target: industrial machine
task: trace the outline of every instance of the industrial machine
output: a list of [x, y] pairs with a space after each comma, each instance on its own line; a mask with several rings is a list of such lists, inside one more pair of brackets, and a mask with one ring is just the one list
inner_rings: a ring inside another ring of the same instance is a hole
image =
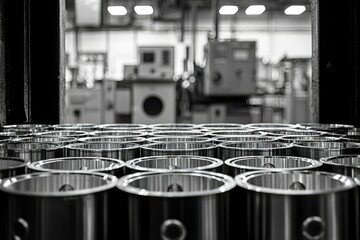
[[206, 64], [204, 76], [205, 76], [204, 83], [204, 96], [243, 96], [255, 94], [256, 90], [256, 55], [255, 57], [256, 46], [256, 42], [230, 41], [226, 41], [222, 42], [218, 41], [214, 41], [208, 43], [205, 47], [205, 52]]
[[147, 79], [143, 80], [139, 79], [132, 82], [132, 123], [144, 123], [149, 124], [162, 123], [172, 123], [176, 121], [176, 112], [175, 93], [176, 95], [175, 86], [175, 82], [171, 80], [153, 80]]
[[149, 78], [172, 79], [174, 75], [174, 47], [170, 46], [142, 46], [138, 48], [139, 53], [139, 57], [140, 61], [138, 69], [138, 78]]

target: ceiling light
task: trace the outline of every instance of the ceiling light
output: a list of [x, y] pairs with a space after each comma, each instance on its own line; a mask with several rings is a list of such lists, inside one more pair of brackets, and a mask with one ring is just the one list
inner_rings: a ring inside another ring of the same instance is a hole
[[125, 7], [123, 6], [108, 6], [107, 11], [108, 9], [108, 12], [112, 15], [119, 16], [126, 15], [127, 13], [127, 11]]
[[234, 5], [225, 5], [221, 7], [219, 11], [219, 14], [224, 15], [233, 15], [238, 12], [238, 7]]
[[259, 15], [263, 13], [266, 9], [264, 5], [252, 5], [248, 7], [245, 11], [246, 14], [249, 15]]
[[153, 7], [149, 5], [140, 5], [142, 6], [138, 5], [140, 6], [135, 6], [134, 9], [136, 13], [136, 14], [141, 15], [149, 15], [153, 14], [154, 10], [153, 12]]
[[301, 5], [292, 5], [285, 9], [284, 13], [287, 15], [299, 15], [303, 13], [306, 10], [305, 6]]

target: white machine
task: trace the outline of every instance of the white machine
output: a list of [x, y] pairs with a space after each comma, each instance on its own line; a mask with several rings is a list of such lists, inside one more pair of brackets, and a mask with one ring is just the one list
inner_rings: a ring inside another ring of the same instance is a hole
[[204, 96], [243, 96], [255, 94], [256, 90], [256, 57], [255, 53], [256, 49], [256, 42], [225, 41], [227, 42], [214, 41], [207, 44], [205, 48], [206, 61], [204, 85]]
[[149, 46], [145, 47], [141, 46], [138, 50], [139, 52], [139, 56], [140, 62], [138, 68], [138, 78], [145, 79], [143, 78], [160, 79], [172, 79], [174, 75], [174, 47], [168, 46], [158, 47], [160, 46]]
[[175, 99], [176, 97], [175, 82], [171, 80], [134, 80], [132, 87], [132, 122], [135, 123], [149, 124], [162, 123], [174, 123], [176, 120], [176, 106]]

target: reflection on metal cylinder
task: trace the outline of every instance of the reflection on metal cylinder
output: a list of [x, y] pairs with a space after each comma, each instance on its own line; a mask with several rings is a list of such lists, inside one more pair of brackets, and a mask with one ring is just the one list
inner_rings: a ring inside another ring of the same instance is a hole
[[56, 239], [83, 240], [109, 239], [110, 204], [109, 200], [117, 182], [117, 178], [113, 176], [99, 173], [32, 173], [34, 174], [21, 175], [3, 180], [0, 186], [0, 193], [2, 198], [2, 202], [1, 216], [7, 224], [1, 226], [1, 232], [6, 234], [5, 239], [17, 239], [40, 240]]
[[325, 158], [321, 158], [320, 160], [323, 164], [323, 168], [326, 172], [327, 171], [340, 174], [349, 176], [353, 178], [360, 174], [360, 155], [337, 155], [337, 156]]
[[[244, 238], [256, 240], [268, 240], [303, 239], [310, 240], [317, 239], [328, 240], [342, 239], [346, 240], [357, 239], [357, 235], [358, 223], [357, 219], [358, 209], [358, 200], [357, 186], [353, 179], [342, 175], [325, 172], [307, 171], [274, 172], [268, 171], [255, 171], [238, 175], [235, 179], [239, 187], [239, 191], [237, 196], [231, 204], [232, 208], [232, 218], [234, 221], [238, 220], [237, 225], [242, 227], [242, 229], [236, 228], [233, 230], [238, 231], [243, 230]], [[245, 215], [240, 222], [237, 217], [241, 214]]]
[[0, 183], [1, 181], [1, 180], [6, 178], [15, 176], [23, 174], [27, 173], [26, 172], [26, 167], [28, 166], [29, 162], [29, 160], [21, 159], [22, 158], [4, 157], [0, 157]]
[[39, 161], [44, 159], [62, 157], [64, 156], [64, 149], [62, 146], [55, 143], [37, 142], [11, 142], [6, 144], [6, 154], [9, 156], [13, 157], [17, 157], [29, 160], [33, 162]]
[[235, 187], [234, 179], [224, 174], [197, 171], [193, 172], [180, 172], [174, 171], [161, 173], [151, 172], [146, 172], [127, 175], [119, 180], [118, 187], [121, 190], [122, 196], [126, 200], [127, 204], [124, 208], [128, 209], [128, 221], [121, 230], [125, 230], [129, 229], [129, 239], [135, 240], [146, 239], [204, 239], [208, 240], [223, 239], [228, 239], [227, 232], [229, 213], [229, 207], [227, 203], [229, 200], [231, 190]]

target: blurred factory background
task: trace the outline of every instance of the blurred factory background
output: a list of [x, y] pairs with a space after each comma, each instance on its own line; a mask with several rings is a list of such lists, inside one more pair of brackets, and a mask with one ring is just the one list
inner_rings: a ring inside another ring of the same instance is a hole
[[66, 66], [65, 123], [141, 123], [150, 124], [164, 122], [171, 123], [178, 122], [197, 123], [212, 122], [255, 123], [259, 122], [290, 123], [311, 122], [310, 105], [312, 41], [311, 10], [309, 0], [223, 1], [205, 0], [66, 0], [65, 48], [66, 56]]

